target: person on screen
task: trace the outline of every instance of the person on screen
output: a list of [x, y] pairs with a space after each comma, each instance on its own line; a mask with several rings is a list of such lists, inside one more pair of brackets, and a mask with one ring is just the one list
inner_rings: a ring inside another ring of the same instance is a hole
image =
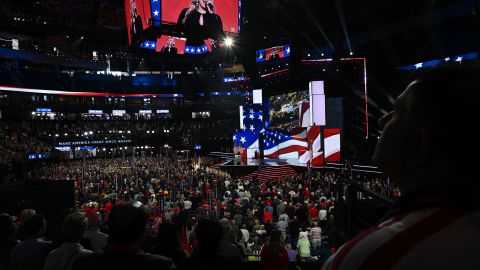
[[216, 12], [213, 0], [192, 0], [190, 7], [183, 9], [178, 18], [177, 25], [180, 31], [184, 33], [186, 37], [186, 46], [200, 47], [205, 45], [204, 39], [209, 38], [219, 40], [223, 35], [223, 26], [221, 18]]
[[268, 60], [280, 59], [278, 58], [280, 58], [278, 52], [277, 53], [277, 48], [273, 48], [269, 58]]
[[177, 53], [177, 49], [175, 45], [175, 41], [173, 37], [170, 37], [167, 42], [166, 45], [161, 48], [161, 53], [172, 55], [176, 55]]
[[131, 40], [131, 44], [134, 44], [140, 40], [142, 35], [143, 29], [143, 25], [141, 16], [138, 13], [136, 6], [136, 0], [130, 0], [130, 17], [131, 21], [130, 30]]

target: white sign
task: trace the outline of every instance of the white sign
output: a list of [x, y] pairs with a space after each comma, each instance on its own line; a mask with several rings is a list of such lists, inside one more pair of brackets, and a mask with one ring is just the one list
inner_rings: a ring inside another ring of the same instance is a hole
[[91, 114], [103, 114], [103, 110], [89, 110], [88, 113]]
[[122, 115], [126, 114], [126, 110], [112, 110], [112, 115]]

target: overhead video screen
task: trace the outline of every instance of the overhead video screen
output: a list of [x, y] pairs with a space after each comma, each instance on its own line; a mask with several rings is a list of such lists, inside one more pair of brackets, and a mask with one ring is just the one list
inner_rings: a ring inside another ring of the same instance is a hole
[[[199, 19], [198, 23], [202, 24], [199, 17], [203, 17], [203, 26], [207, 26], [208, 23], [215, 23], [219, 18], [224, 32], [237, 33], [239, 32], [240, 18], [240, 0], [162, 0], [158, 0], [161, 1], [162, 19], [161, 17], [162, 24], [183, 24], [184, 15], [187, 15], [186, 21], [187, 25], [192, 19], [197, 18]], [[205, 14], [207, 15], [200, 16], [200, 14]], [[195, 26], [200, 28], [200, 25]], [[210, 16], [212, 15], [218, 15], [216, 16]]]
[[142, 38], [143, 31], [149, 27], [149, 22], [152, 23], [152, 12], [150, 2], [150, 0], [125, 0], [125, 11], [127, 26], [128, 39], [129, 45], [133, 43], [139, 42]]
[[[269, 100], [270, 104], [270, 124], [271, 128], [278, 128], [278, 129], [299, 127], [302, 119], [300, 115], [300, 107], [304, 101], [305, 102], [309, 103], [309, 91], [299, 91], [280, 95], [271, 96]], [[330, 98], [326, 97], [326, 127], [337, 127], [343, 130], [343, 106], [341, 97], [332, 97]]]
[[270, 97], [270, 122], [271, 128], [278, 128], [278, 129], [299, 127], [299, 106], [302, 101], [308, 102], [309, 98], [309, 94], [308, 91], [299, 91]]
[[262, 62], [272, 60], [279, 59], [290, 56], [290, 44], [286, 44], [288, 45], [272, 47], [269, 48], [256, 51], [256, 62]]
[[223, 37], [223, 33], [226, 32], [235, 34], [239, 33], [240, 27], [240, 8], [241, 4], [240, 0], [135, 0], [125, 0], [125, 7], [129, 44], [135, 43], [142, 35], [143, 30], [151, 26], [161, 26], [163, 25], [176, 26], [176, 30], [184, 34], [187, 46], [198, 46], [203, 45], [203, 40], [210, 38], [218, 40]]
[[200, 44], [197, 46], [186, 45], [186, 38], [181, 38], [172, 36], [168, 36], [164, 35], [157, 39], [156, 41], [152, 40], [147, 40], [141, 43], [139, 46], [144, 49], [154, 50], [158, 52], [166, 55], [189, 54], [204, 54], [213, 51], [218, 45], [213, 41], [209, 39], [203, 41], [203, 44]]

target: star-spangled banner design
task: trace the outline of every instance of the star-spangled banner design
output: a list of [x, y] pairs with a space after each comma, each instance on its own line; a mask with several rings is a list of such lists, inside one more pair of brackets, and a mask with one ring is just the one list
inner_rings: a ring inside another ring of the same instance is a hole
[[184, 54], [204, 54], [209, 52], [207, 45], [204, 44], [200, 46], [185, 46]]
[[156, 26], [160, 26], [161, 24], [162, 13], [161, 8], [161, 0], [150, 0], [151, 10], [152, 25]]
[[261, 104], [249, 104], [243, 106], [243, 122], [244, 126], [243, 129], [257, 134], [264, 131], [264, 118]]
[[157, 42], [155, 41], [148, 40], [144, 41], [144, 42], [140, 44], [140, 48], [152, 50], [156, 50], [156, 48]]
[[480, 58], [480, 53], [476, 52], [472, 52], [472, 53], [463, 54], [461, 55], [451, 56], [433, 60], [418, 63], [409, 65], [403, 66], [398, 67], [398, 69], [405, 70], [409, 70], [409, 71], [418, 69], [427, 68], [446, 63], [450, 62], [454, 62], [461, 63], [462, 61], [466, 61], [473, 60]]
[[249, 104], [243, 106], [243, 129], [236, 131], [233, 135], [233, 140], [234, 148], [241, 149], [243, 157], [252, 158], [255, 151], [259, 151], [260, 145], [259, 143], [260, 133], [263, 133], [263, 146], [265, 157], [274, 159], [283, 158], [298, 158], [299, 152], [308, 150], [307, 135], [306, 128], [295, 129], [291, 131], [275, 130], [265, 129], [265, 123], [261, 104]]
[[297, 158], [299, 151], [304, 151], [308, 150], [308, 145], [306, 135], [306, 128], [299, 128], [290, 131], [267, 129], [264, 133], [263, 143], [264, 147], [264, 154], [265, 158], [270, 158], [274, 159], [283, 158]]

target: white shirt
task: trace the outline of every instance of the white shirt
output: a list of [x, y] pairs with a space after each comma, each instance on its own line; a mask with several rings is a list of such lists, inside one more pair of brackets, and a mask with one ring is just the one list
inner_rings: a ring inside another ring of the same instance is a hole
[[184, 209], [189, 210], [187, 209], [191, 209], [192, 203], [191, 201], [185, 200], [184, 203]]
[[241, 229], [241, 231], [243, 235], [244, 243], [247, 243], [249, 239], [249, 231], [246, 229]]
[[327, 215], [327, 211], [325, 209], [321, 209], [319, 212], [318, 216], [319, 218], [319, 220], [326, 220]]

